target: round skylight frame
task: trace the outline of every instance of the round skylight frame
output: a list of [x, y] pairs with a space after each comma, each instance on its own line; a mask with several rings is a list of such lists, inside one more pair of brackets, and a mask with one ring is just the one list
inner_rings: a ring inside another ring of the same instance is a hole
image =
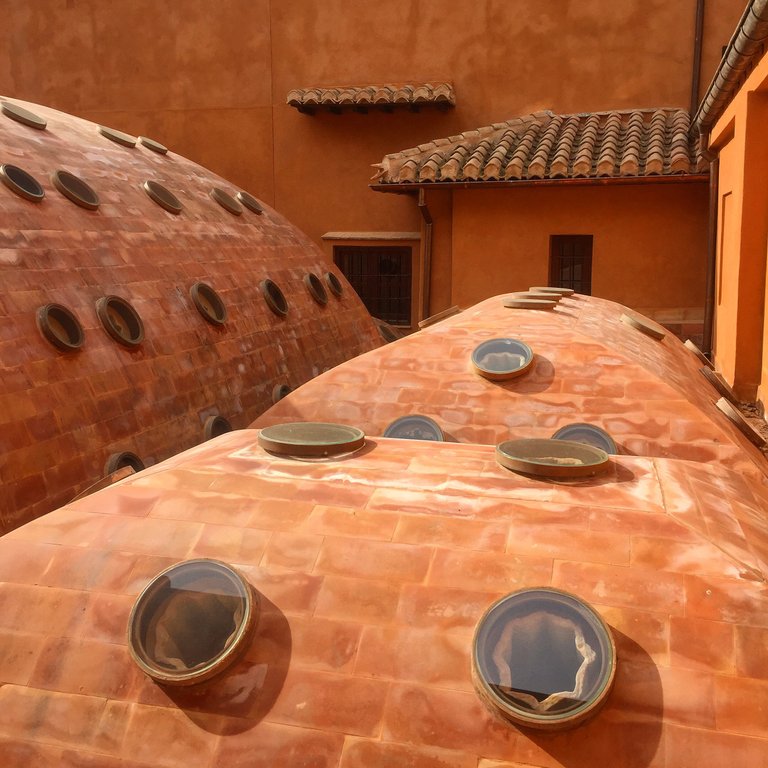
[[[155, 576], [139, 595], [134, 604], [128, 622], [127, 639], [130, 655], [139, 668], [154, 681], [165, 686], [184, 687], [200, 684], [221, 674], [240, 658], [249, 645], [260, 615], [260, 598], [244, 576], [231, 565], [214, 559], [198, 558], [177, 563]], [[205, 657], [190, 666], [190, 655]], [[206, 642], [215, 648], [200, 648]]]
[[322, 281], [314, 272], [308, 272], [303, 279], [304, 284], [314, 301], [321, 306], [326, 306], [328, 302], [328, 294]]
[[[504, 596], [489, 607], [476, 626], [472, 646], [472, 680], [478, 695], [489, 710], [516, 725], [541, 730], [562, 730], [578, 726], [593, 717], [606, 702], [615, 681], [617, 658], [615, 642], [610, 628], [593, 607], [573, 594], [557, 589], [543, 586], [523, 589]], [[523, 682], [519, 690], [514, 687], [515, 680]]]
[[51, 182], [62, 195], [80, 207], [88, 210], [95, 211], [100, 207], [100, 198], [94, 189], [85, 181], [71, 172], [62, 169], [58, 169], [51, 174]]
[[190, 293], [193, 303], [200, 314], [206, 321], [213, 325], [220, 326], [226, 323], [228, 315], [226, 306], [218, 293], [209, 285], [203, 282], [195, 282], [190, 289]]
[[178, 199], [174, 193], [158, 182], [153, 180], [146, 180], [141, 186], [152, 201], [168, 212], [174, 215], [179, 215], [183, 209], [183, 203]]
[[241, 190], [236, 193], [237, 200], [246, 208], [253, 213], [260, 216], [263, 214], [264, 210], [262, 206], [255, 197], [247, 192]]
[[[523, 375], [530, 369], [534, 361], [534, 353], [528, 345], [516, 338], [500, 338], [488, 339], [480, 343], [471, 353], [471, 362], [474, 372], [490, 381], [507, 381]], [[490, 367], [489, 359], [493, 355], [497, 356], [493, 360], [498, 364], [494, 367]], [[508, 358], [509, 362], [505, 365], [502, 358]]]
[[258, 443], [265, 450], [274, 454], [295, 457], [331, 457], [356, 451], [365, 444], [365, 433], [358, 428], [347, 425], [322, 422], [289, 422], [264, 428], [259, 432]]
[[110, 128], [106, 126], [100, 125], [99, 128], [99, 133], [103, 136], [111, 141], [127, 148], [132, 148], [130, 149], [136, 148], [137, 138], [131, 135], [115, 129]]
[[[437, 442], [445, 442], [445, 437], [443, 431], [437, 422], [430, 417], [420, 414], [410, 414], [396, 419], [389, 424], [383, 433], [383, 437], [412, 440], [417, 440]], [[418, 430], [427, 436], [422, 436], [414, 434], [408, 434], [408, 431]]]
[[56, 303], [49, 303], [38, 308], [36, 315], [36, 324], [43, 337], [56, 348], [64, 352], [73, 352], [78, 350], [83, 346], [85, 337], [82, 325], [74, 313], [63, 305]]
[[204, 440], [209, 440], [227, 433], [233, 430], [231, 423], [224, 417], [220, 415], [211, 415], [206, 420], [203, 427], [203, 432]]
[[552, 435], [552, 439], [557, 440], [565, 440], [589, 445], [603, 451], [609, 455], [616, 455], [620, 452], [615, 442], [607, 431], [596, 425], [580, 422], [576, 422], [564, 426], [559, 429]]
[[38, 130], [46, 130], [47, 126], [47, 121], [35, 113], [12, 102], [4, 100], [0, 100], [0, 112], [9, 118], [19, 123]]
[[279, 317], [283, 317], [287, 316], [289, 309], [289, 304], [284, 294], [278, 285], [272, 280], [268, 278], [260, 283], [259, 288], [266, 303], [270, 310]]
[[222, 207], [234, 216], [242, 216], [243, 212], [243, 206], [239, 203], [237, 199], [224, 190], [218, 187], [213, 187], [209, 192], [210, 197]]
[[41, 202], [45, 196], [45, 191], [36, 178], [23, 169], [17, 166], [9, 164], [4, 164], [0, 166], [0, 179], [5, 186], [17, 195], [29, 201], [37, 203]]
[[586, 444], [567, 440], [526, 438], [501, 442], [496, 447], [495, 455], [498, 464], [516, 473], [548, 479], [576, 479], [590, 477], [603, 473], [610, 467], [609, 455], [605, 451]]
[[96, 312], [102, 326], [109, 336], [119, 343], [130, 348], [137, 348], [144, 341], [144, 326], [141, 317], [129, 302], [121, 297], [114, 295], [110, 295], [100, 298], [96, 303]]

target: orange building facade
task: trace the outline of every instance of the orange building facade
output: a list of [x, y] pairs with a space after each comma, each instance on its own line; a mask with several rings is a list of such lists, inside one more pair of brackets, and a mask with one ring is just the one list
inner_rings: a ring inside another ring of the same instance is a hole
[[698, 114], [698, 123], [709, 148], [717, 181], [712, 231], [711, 299], [714, 311], [713, 350], [716, 364], [744, 399], [765, 401], [768, 384], [768, 334], [766, 330], [766, 254], [768, 247], [768, 192], [765, 181], [768, 171], [768, 146], [765, 139], [765, 127], [768, 123], [768, 58], [763, 53], [768, 34], [768, 5], [764, 2], [751, 2], [733, 39]]
[[[372, 194], [369, 190], [370, 166], [392, 151], [547, 108], [559, 114], [695, 105], [743, 8], [743, 0], [715, 0], [649, 4], [645, 2], [534, 5], [523, 0], [428, 4], [407, 0], [385, 3], [342, 1], [320, 7], [310, 0], [283, 2], [228, 0], [211, 15], [202, 1], [166, 9], [161, 17], [150, 16], [143, 2], [131, 2], [108, 8], [96, 2], [74, 4], [45, 0], [9, 13], [0, 37], [0, 94], [42, 103], [137, 134], [148, 134], [266, 200], [323, 247], [328, 259], [371, 258], [370, 247], [397, 247], [411, 268], [396, 295], [410, 310], [390, 315], [401, 325], [415, 327], [417, 320], [452, 303], [469, 304], [508, 288], [505, 271], [487, 270], [484, 261], [499, 266], [510, 240], [504, 232], [488, 227], [486, 198], [457, 194], [430, 201], [434, 265], [426, 303], [423, 278], [426, 231], [416, 196]], [[594, 234], [595, 293], [635, 306], [671, 324], [701, 323], [702, 239], [695, 222], [706, 217], [705, 192], [681, 186], [659, 203], [635, 189], [619, 204], [612, 193], [586, 193], [590, 208], [586, 224], [581, 207], [572, 210], [580, 225], [569, 219], [570, 198], [559, 191], [504, 193], [499, 204], [516, 232], [526, 233], [518, 247], [522, 253], [539, 252], [548, 235]], [[346, 107], [334, 101], [333, 86], [387, 86], [395, 95], [403, 84], [436, 86], [433, 93], [410, 101], [391, 97]], [[514, 273], [546, 282], [546, 265], [538, 258], [527, 260]], [[318, 89], [316, 110], [299, 109], [290, 97], [298, 89]], [[649, 287], [633, 267], [648, 259], [647, 273], [657, 272], [661, 260], [670, 271]], [[444, 84], [451, 89], [450, 104], [435, 95]], [[641, 224], [646, 209], [654, 224], [652, 233]], [[480, 259], [481, 269], [467, 267], [467, 258]], [[145, 30], [125, 41], [124, 29]], [[542, 221], [542, 211], [563, 213]]]

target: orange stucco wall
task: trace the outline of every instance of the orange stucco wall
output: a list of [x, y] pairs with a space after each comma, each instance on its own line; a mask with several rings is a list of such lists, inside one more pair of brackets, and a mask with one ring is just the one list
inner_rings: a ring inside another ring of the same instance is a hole
[[711, 132], [710, 144], [719, 157], [718, 192], [718, 224], [714, 347], [715, 363], [742, 398], [751, 400], [757, 397], [764, 401], [768, 390], [768, 334], [766, 330], [766, 252], [768, 241], [768, 155], [765, 127], [768, 123], [768, 59], [764, 58], [754, 69]]
[[[0, 94], [45, 104], [130, 132], [149, 135], [269, 202], [318, 242], [325, 231], [418, 230], [421, 220], [412, 201], [404, 197], [372, 193], [367, 189], [371, 168], [384, 154], [542, 108], [561, 112], [689, 105], [696, 0], [589, 0], [536, 3], [529, 0], [445, 0], [430, 3], [417, 0], [280, 0], [195, 0], [159, 5], [152, 0], [37, 0], [5, 2], [0, 35]], [[307, 116], [284, 104], [290, 88], [323, 85], [380, 83], [446, 80], [454, 82], [458, 102], [456, 110]], [[745, 0], [708, 0], [703, 43], [702, 90], [708, 81], [742, 11]]]
[[702, 183], [677, 184], [533, 187], [510, 190], [462, 190], [454, 192], [452, 255], [452, 302], [466, 307], [489, 295], [548, 283], [550, 235], [593, 234], [592, 294], [664, 317], [671, 310], [703, 308], [706, 252], [707, 185]]

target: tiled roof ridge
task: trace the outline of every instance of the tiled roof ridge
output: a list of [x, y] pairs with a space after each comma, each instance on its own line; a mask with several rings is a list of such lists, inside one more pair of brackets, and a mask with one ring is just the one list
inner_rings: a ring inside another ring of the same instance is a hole
[[768, 0], [750, 0], [731, 39], [709, 86], [692, 121], [701, 132], [705, 132], [715, 123], [741, 83], [744, 77], [749, 74], [756, 59], [763, 55], [768, 37]]
[[413, 105], [436, 103], [451, 106], [455, 106], [455, 94], [452, 83], [447, 81], [431, 81], [427, 82], [414, 82], [379, 84], [319, 86], [292, 89], [287, 95], [285, 103], [296, 108], [328, 106], [367, 106], [404, 104]]
[[558, 115], [547, 109], [433, 141], [386, 156], [375, 167], [377, 172], [374, 178], [378, 183], [414, 183], [628, 177], [681, 175], [705, 172], [690, 130], [691, 116], [684, 108], [653, 108], [577, 113]]

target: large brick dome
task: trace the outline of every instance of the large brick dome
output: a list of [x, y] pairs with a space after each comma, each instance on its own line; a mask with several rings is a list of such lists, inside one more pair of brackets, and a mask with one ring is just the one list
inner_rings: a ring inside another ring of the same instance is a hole
[[[95, 124], [42, 106], [4, 99], [0, 116], [0, 163], [4, 169], [0, 195], [0, 256], [2, 328], [0, 334], [2, 449], [0, 530], [7, 530], [60, 505], [102, 476], [111, 455], [129, 451], [148, 465], [195, 444], [219, 430], [244, 427], [288, 387], [293, 388], [326, 369], [380, 344], [377, 328], [357, 296], [310, 241], [280, 215], [211, 172], [155, 143], [104, 130]], [[329, 279], [341, 293], [330, 291]]]

